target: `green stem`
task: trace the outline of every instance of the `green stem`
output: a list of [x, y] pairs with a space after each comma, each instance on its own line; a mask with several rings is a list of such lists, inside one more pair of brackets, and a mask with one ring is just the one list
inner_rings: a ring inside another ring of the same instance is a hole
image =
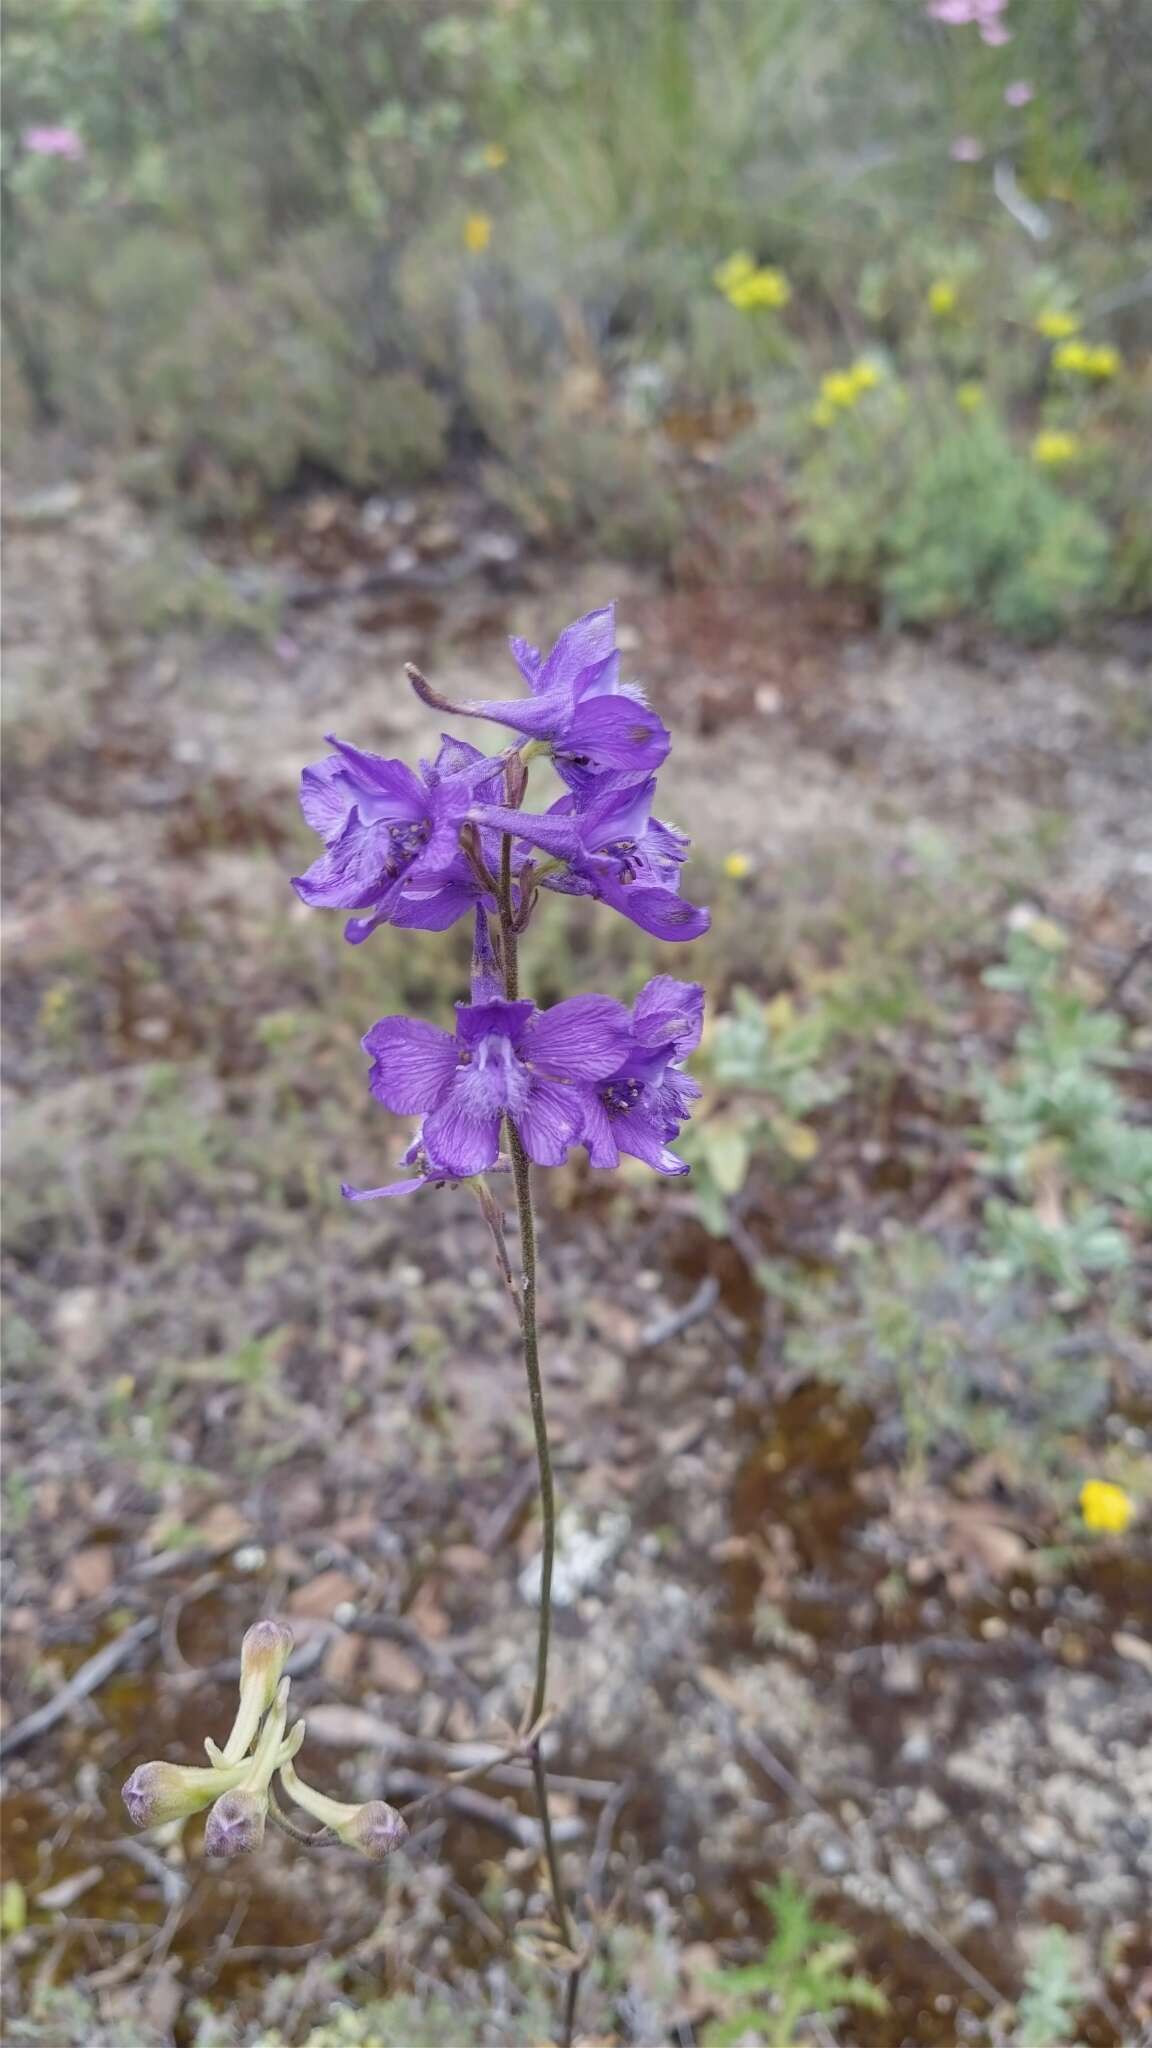
[[[508, 1118], [507, 1127], [520, 1237], [522, 1281], [521, 1314], [522, 1342], [538, 1468], [542, 1531], [542, 1551], [535, 1681], [527, 1725], [538, 1723], [545, 1709], [551, 1631], [556, 1519], [554, 1480], [539, 1358], [537, 1319], [537, 1259], [530, 1163], [514, 1123]], [[546, 1768], [538, 1737], [530, 1746], [531, 1767], [557, 1925], [564, 1946], [574, 1953], [572, 1929], [564, 1894], [550, 1814]], [[512, 890], [512, 839], [506, 834], [502, 843], [499, 898], [505, 998], [516, 1001], [519, 992], [518, 947]], [[578, 1976], [573, 1970], [566, 1994], [562, 2048], [570, 2048], [575, 2025]]]

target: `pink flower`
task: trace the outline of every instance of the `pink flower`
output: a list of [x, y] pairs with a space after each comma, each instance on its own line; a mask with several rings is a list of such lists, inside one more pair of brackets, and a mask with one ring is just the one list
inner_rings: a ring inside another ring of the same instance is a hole
[[956, 137], [950, 146], [949, 155], [955, 161], [961, 163], [974, 163], [980, 161], [984, 154], [983, 144], [976, 138], [968, 135]]
[[1017, 80], [1007, 86], [1004, 93], [1004, 100], [1010, 107], [1021, 107], [1026, 105], [1035, 97], [1035, 89], [1031, 82], [1024, 80]]
[[1010, 31], [997, 19], [985, 19], [979, 23], [979, 33], [982, 41], [988, 46], [1002, 46], [1012, 39]]
[[82, 138], [75, 129], [65, 126], [33, 126], [24, 130], [21, 139], [26, 150], [33, 154], [48, 157], [58, 157], [74, 161], [82, 161], [86, 153]]

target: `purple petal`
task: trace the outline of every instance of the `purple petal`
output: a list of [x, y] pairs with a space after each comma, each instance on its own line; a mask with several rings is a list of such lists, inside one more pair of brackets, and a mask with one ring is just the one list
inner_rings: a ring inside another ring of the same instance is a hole
[[583, 843], [581, 821], [571, 814], [557, 816], [554, 810], [541, 814], [524, 812], [500, 805], [474, 804], [468, 815], [483, 826], [515, 834], [534, 846], [540, 847], [560, 858], [572, 858], [581, 850]]
[[615, 650], [615, 604], [587, 613], [563, 630], [540, 669], [536, 687], [543, 691], [561, 689], [570, 697], [581, 674], [591, 667], [608, 659]]
[[530, 688], [534, 688], [542, 663], [541, 651], [521, 636], [510, 636], [509, 645], [513, 658]]
[[345, 1183], [341, 1183], [341, 1193], [344, 1199], [350, 1202], [358, 1202], [405, 1195], [418, 1190], [429, 1184], [429, 1178], [425, 1176], [417, 1176], [374, 1189], [358, 1190]]
[[451, 735], [442, 733], [440, 745], [434, 762], [430, 764], [432, 774], [439, 780], [449, 777], [485, 758], [479, 749], [470, 743]]
[[300, 804], [307, 823], [330, 845], [343, 831], [355, 797], [339, 757], [329, 756], [303, 770], [301, 779]]
[[582, 1092], [551, 1081], [534, 1079], [526, 1102], [516, 1114], [515, 1123], [529, 1158], [540, 1166], [557, 1166], [565, 1162], [570, 1145], [578, 1140], [585, 1116], [585, 1100]]
[[[621, 691], [620, 674], [620, 654], [614, 650], [611, 654], [587, 668], [577, 677], [574, 687], [574, 697], [578, 704], [597, 697], [614, 695]], [[633, 701], [643, 701], [642, 697]]]
[[618, 1068], [627, 1051], [630, 1035], [630, 1018], [624, 1006], [610, 997], [588, 994], [565, 999], [546, 1011], [536, 1013], [524, 1035], [524, 1052], [536, 1068], [574, 1080], [595, 1080], [607, 1077]]
[[465, 882], [454, 881], [437, 884], [431, 880], [421, 884], [404, 881], [396, 893], [386, 920], [377, 918], [364, 921], [365, 930], [354, 937], [350, 925], [344, 934], [357, 944], [379, 921], [387, 921], [396, 928], [435, 931], [446, 930], [474, 907], [480, 887], [473, 879]]
[[425, 1120], [423, 1136], [430, 1162], [434, 1170], [442, 1169], [445, 1177], [465, 1180], [493, 1166], [498, 1156], [502, 1116], [498, 1108], [482, 1109], [458, 1089], [453, 1089], [439, 1108]]
[[428, 807], [428, 790], [407, 764], [397, 759], [387, 759], [365, 751], [327, 734], [328, 741], [337, 751], [349, 780], [354, 786], [363, 815], [373, 820], [387, 818], [393, 822], [416, 820], [426, 815]]
[[291, 879], [299, 898], [311, 907], [356, 909], [372, 903], [394, 879], [393, 839], [388, 821], [365, 824], [354, 807], [339, 839], [302, 875]]
[[669, 942], [690, 940], [702, 935], [710, 927], [710, 913], [706, 908], [691, 904], [670, 889], [653, 886], [628, 886], [611, 879], [602, 879], [598, 888], [602, 900], [652, 936]]
[[473, 952], [471, 970], [471, 1005], [476, 1006], [500, 999], [500, 981], [486, 912], [478, 903], [475, 912]]
[[[615, 841], [648, 839], [658, 828], [650, 815], [656, 784], [654, 775], [637, 781], [621, 776], [612, 775], [577, 806], [583, 844], [590, 851]], [[569, 799], [560, 799], [562, 805]]]
[[578, 768], [609, 772], [630, 772], [635, 775], [651, 773], [667, 758], [671, 744], [670, 734], [660, 719], [647, 707], [625, 696], [593, 696], [580, 703], [555, 744], [557, 758]]
[[442, 1099], [458, 1068], [458, 1045], [452, 1036], [429, 1023], [394, 1015], [377, 1022], [364, 1037], [361, 1044], [374, 1063], [369, 1081], [373, 1095], [395, 1114], [419, 1114], [434, 1108]]
[[701, 985], [684, 982], [662, 974], [650, 980], [640, 992], [632, 1009], [637, 1037], [647, 1046], [671, 1044], [676, 1058], [683, 1059], [699, 1045], [703, 1025], [704, 991]]
[[638, 1103], [635, 1107], [621, 1115], [611, 1119], [614, 1138], [621, 1152], [629, 1154], [662, 1174], [682, 1177], [690, 1171], [687, 1164], [668, 1150], [664, 1142], [664, 1132], [643, 1103]]
[[530, 1000], [508, 1001], [501, 997], [496, 997], [479, 1004], [460, 1004], [456, 1006], [458, 1039], [469, 1048], [476, 1046], [482, 1039], [493, 1035], [507, 1038], [514, 1047], [520, 1044], [528, 1019], [532, 1016], [535, 1006]]
[[593, 1167], [611, 1169], [618, 1166], [620, 1156], [614, 1133], [613, 1121], [596, 1095], [590, 1092], [586, 1100], [585, 1118], [580, 1140], [587, 1148], [590, 1163]]

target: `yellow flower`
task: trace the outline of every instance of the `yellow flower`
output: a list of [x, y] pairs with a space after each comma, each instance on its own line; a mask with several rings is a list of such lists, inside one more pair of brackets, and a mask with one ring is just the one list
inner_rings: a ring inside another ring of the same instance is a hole
[[1131, 1498], [1121, 1486], [1104, 1480], [1093, 1479], [1085, 1482], [1080, 1493], [1080, 1507], [1085, 1526], [1094, 1533], [1112, 1535], [1124, 1535], [1135, 1515], [1135, 1507]]
[[1075, 461], [1080, 453], [1080, 443], [1078, 437], [1071, 433], [1055, 430], [1047, 430], [1039, 432], [1033, 441], [1031, 449], [1033, 460], [1043, 466], [1059, 466]]
[[502, 143], [492, 142], [485, 145], [482, 153], [484, 165], [488, 168], [494, 170], [502, 169], [508, 161], [508, 150]]
[[791, 287], [782, 272], [770, 267], [763, 267], [737, 278], [723, 288], [730, 304], [738, 310], [780, 309], [790, 303]]
[[849, 368], [848, 375], [852, 382], [856, 396], [875, 388], [880, 383], [880, 373], [875, 364], [864, 359], [860, 359]]
[[955, 400], [961, 410], [970, 413], [979, 410], [987, 400], [984, 386], [978, 381], [972, 380], [961, 383], [955, 390]]
[[1121, 358], [1117, 350], [1109, 345], [1099, 345], [1088, 352], [1090, 360], [1087, 366], [1088, 374], [1099, 379], [1107, 379], [1117, 375], [1121, 367]]
[[492, 219], [485, 213], [471, 213], [465, 220], [463, 237], [466, 249], [473, 254], [483, 253], [489, 246], [492, 233]]
[[717, 267], [713, 273], [713, 280], [718, 289], [726, 295], [730, 294], [733, 288], [745, 282], [755, 274], [757, 267], [754, 258], [746, 252], [741, 251], [733, 254]]
[[830, 427], [835, 419], [835, 407], [826, 399], [821, 399], [812, 409], [809, 416], [812, 424], [823, 429]]
[[1068, 340], [1054, 349], [1051, 359], [1053, 368], [1058, 371], [1076, 374], [1089, 374], [1089, 365], [1094, 352], [1084, 343], [1078, 340]]
[[1061, 340], [1076, 334], [1079, 330], [1081, 323], [1079, 318], [1076, 314], [1057, 308], [1047, 308], [1040, 312], [1034, 322], [1035, 330], [1046, 339]]
[[723, 863], [724, 874], [737, 882], [744, 879], [751, 873], [752, 863], [749, 857], [741, 852], [734, 852], [726, 856]]
[[859, 393], [855, 377], [851, 369], [826, 373], [821, 379], [820, 390], [822, 400], [832, 408], [849, 409], [856, 403]]
[[948, 279], [937, 279], [930, 286], [927, 297], [928, 308], [933, 316], [941, 318], [947, 317], [955, 311], [958, 300], [957, 287]]

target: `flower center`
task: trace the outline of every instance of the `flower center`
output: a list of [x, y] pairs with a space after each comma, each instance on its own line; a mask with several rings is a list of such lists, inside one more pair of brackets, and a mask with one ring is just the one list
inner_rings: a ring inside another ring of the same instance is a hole
[[600, 1098], [609, 1116], [625, 1114], [634, 1107], [642, 1092], [643, 1083], [634, 1077], [610, 1081], [600, 1092]]
[[607, 843], [602, 851], [617, 864], [618, 879], [622, 885], [630, 883], [636, 878], [638, 864], [639, 852], [636, 840], [632, 838], [623, 838]]
[[388, 834], [390, 850], [385, 862], [384, 872], [386, 879], [395, 880], [409, 867], [429, 838], [431, 827], [427, 819], [389, 825]]

